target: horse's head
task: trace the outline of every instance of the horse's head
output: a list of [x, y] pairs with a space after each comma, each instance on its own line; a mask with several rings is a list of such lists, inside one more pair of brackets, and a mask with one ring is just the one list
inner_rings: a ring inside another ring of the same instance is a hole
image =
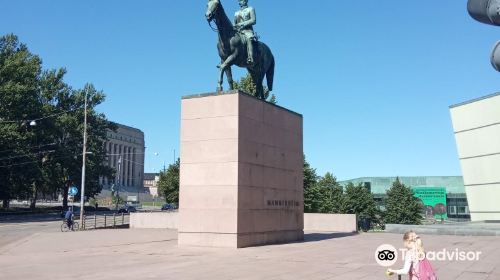
[[208, 21], [212, 21], [218, 10], [221, 4], [219, 0], [208, 0], [207, 9], [205, 16]]

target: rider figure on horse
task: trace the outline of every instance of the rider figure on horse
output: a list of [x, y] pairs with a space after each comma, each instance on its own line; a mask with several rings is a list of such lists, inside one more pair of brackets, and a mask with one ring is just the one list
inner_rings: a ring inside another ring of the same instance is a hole
[[242, 40], [246, 43], [247, 47], [248, 57], [247, 62], [250, 66], [254, 64], [254, 53], [253, 48], [254, 42], [256, 42], [258, 38], [254, 32], [253, 27], [256, 23], [256, 16], [255, 9], [248, 5], [248, 0], [239, 0], [239, 4], [241, 9], [235, 13], [235, 28], [241, 36]]

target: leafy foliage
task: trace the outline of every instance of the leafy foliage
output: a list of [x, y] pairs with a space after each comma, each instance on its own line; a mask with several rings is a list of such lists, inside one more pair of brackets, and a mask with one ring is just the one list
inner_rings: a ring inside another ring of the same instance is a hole
[[115, 192], [112, 192], [111, 199], [111, 204], [117, 206], [124, 205], [126, 201], [120, 196]]
[[[108, 121], [104, 115], [96, 112], [95, 107], [105, 101], [104, 92], [97, 91], [90, 83], [82, 89], [75, 90], [64, 82], [65, 69], [43, 71], [41, 58], [29, 52], [26, 45], [19, 43], [17, 36], [10, 34], [0, 38], [0, 198], [4, 202], [14, 198], [30, 198], [32, 208], [40, 194], [54, 195], [61, 192], [66, 197], [69, 186], [76, 185], [80, 188], [82, 160], [83, 140], [84, 98], [88, 97], [88, 121], [87, 164], [85, 196], [91, 197], [100, 192], [101, 188], [98, 182], [99, 176], [113, 177], [113, 169], [104, 165], [106, 154], [103, 144], [107, 137], [107, 129], [116, 129], [115, 125]], [[68, 205], [65, 199], [64, 206]]]
[[336, 178], [329, 172], [322, 177], [320, 177], [316, 174], [316, 170], [312, 168], [308, 162], [304, 158], [304, 211], [307, 213], [341, 213], [356, 214], [361, 217], [368, 217], [375, 219], [379, 213], [377, 209], [375, 200], [372, 193], [362, 185], [357, 185], [349, 184], [345, 189], [338, 183]]
[[343, 213], [344, 211], [343, 207], [344, 201], [343, 189], [334, 176], [330, 173], [326, 173], [324, 177], [315, 177], [319, 179], [309, 187], [304, 189], [304, 198], [305, 212], [310, 213]]
[[373, 195], [368, 188], [361, 184], [355, 185], [351, 183], [344, 188], [339, 184], [334, 176], [330, 173], [326, 173], [324, 177], [317, 176], [315, 169], [304, 159], [304, 211], [307, 213], [339, 213], [356, 214], [359, 218], [366, 217], [375, 222], [379, 222], [405, 224], [421, 224], [423, 205], [419, 199], [414, 196], [410, 188], [402, 184], [398, 179], [394, 182], [392, 187], [387, 193], [387, 198], [385, 202], [386, 211], [379, 210]]
[[424, 207], [420, 200], [413, 195], [411, 188], [406, 186], [400, 182], [398, 177], [390, 189], [387, 192], [387, 197], [385, 201], [386, 210], [385, 217], [385, 223], [402, 224], [415, 224], [417, 225], [421, 223], [422, 217], [421, 212], [423, 211]]
[[[250, 74], [248, 72], [246, 76], [241, 78], [239, 82], [234, 80], [233, 84], [234, 88], [242, 91], [251, 95], [256, 96], [256, 87]], [[270, 95], [268, 88], [264, 86], [264, 95], [266, 100], [271, 103], [276, 104], [277, 104], [277, 99], [275, 95], [273, 94]]]
[[308, 213], [314, 212], [318, 209], [322, 199], [320, 191], [317, 186], [318, 176], [315, 169], [314, 170], [306, 160], [304, 155], [304, 170], [303, 177], [304, 199], [304, 211]]
[[351, 183], [346, 186], [345, 190], [344, 205], [344, 209], [345, 213], [356, 214], [360, 217], [368, 217], [373, 219], [376, 217], [377, 211], [376, 203], [372, 193], [366, 188], [361, 184], [355, 185]]
[[23, 161], [31, 160], [33, 152], [31, 148], [36, 139], [35, 133], [30, 129], [29, 122], [22, 121], [16, 122], [7, 122], [11, 120], [26, 120], [28, 116], [35, 118], [40, 117], [42, 113], [42, 108], [38, 93], [41, 70], [41, 58], [30, 53], [25, 45], [19, 43], [18, 39], [13, 33], [0, 38], [0, 152], [0, 199], [7, 200], [18, 194], [26, 197], [31, 193], [35, 182], [32, 178], [41, 176], [39, 166], [35, 165], [24, 166], [19, 164], [7, 164], [11, 162], [17, 163]]
[[179, 184], [180, 162], [179, 158], [175, 163], [170, 165], [166, 171], [161, 171], [158, 186], [158, 191], [165, 199], [166, 203], [174, 203], [179, 206]]
[[337, 181], [337, 180], [331, 173], [327, 172], [324, 177], [320, 178], [318, 182], [318, 186], [322, 194], [322, 198], [323, 202], [320, 206], [318, 210], [321, 213], [342, 213], [343, 211], [344, 202], [343, 189], [341, 185]]

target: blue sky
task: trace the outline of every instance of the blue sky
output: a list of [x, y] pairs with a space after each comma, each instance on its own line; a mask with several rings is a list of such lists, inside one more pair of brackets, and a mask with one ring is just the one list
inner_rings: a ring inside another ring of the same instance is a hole
[[[256, 9], [258, 22], [256, 28], [262, 40], [272, 48], [277, 62], [274, 91], [280, 105], [304, 114], [304, 149], [307, 159], [321, 176], [329, 170], [340, 179], [368, 176], [461, 175], [448, 107], [453, 104], [495, 92], [500, 88], [500, 79], [488, 62], [493, 44], [500, 39], [500, 29], [475, 22], [466, 12], [466, 0], [372, 1], [335, 0], [283, 1], [249, 0]], [[32, 51], [42, 57], [45, 68], [67, 67], [66, 81], [77, 89], [89, 81], [107, 94], [107, 101], [98, 108], [111, 120], [139, 128], [146, 134], [146, 171], [158, 171], [165, 162], [172, 163], [174, 150], [179, 151], [180, 98], [184, 95], [213, 91], [216, 87], [218, 58], [215, 46], [217, 37], [209, 28], [205, 19], [206, 1], [151, 0], [147, 1], [115, 0], [99, 1], [20, 0], [3, 2], [0, 23], [0, 34], [15, 33]], [[221, 0], [231, 17], [238, 7], [237, 0]], [[235, 77], [240, 77], [246, 72], [235, 69]]]

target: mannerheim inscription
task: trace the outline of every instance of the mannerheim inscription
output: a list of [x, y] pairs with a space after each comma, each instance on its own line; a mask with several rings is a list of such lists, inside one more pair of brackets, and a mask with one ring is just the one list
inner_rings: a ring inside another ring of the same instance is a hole
[[267, 200], [267, 206], [270, 207], [274, 207], [293, 208], [297, 208], [300, 206], [300, 202], [299, 201], [291, 200]]

